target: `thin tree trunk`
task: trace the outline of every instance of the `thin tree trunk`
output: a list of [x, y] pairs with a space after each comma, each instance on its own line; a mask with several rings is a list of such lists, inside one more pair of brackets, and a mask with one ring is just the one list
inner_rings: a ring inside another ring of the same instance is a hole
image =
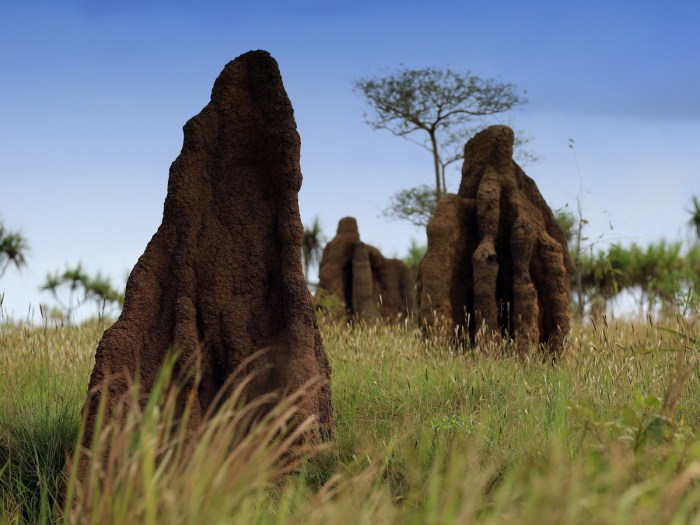
[[434, 164], [436, 181], [436, 202], [439, 201], [442, 194], [441, 185], [441, 181], [440, 162], [438, 148], [434, 130], [429, 131], [429, 132], [434, 160]]
[[445, 164], [441, 163], [441, 167], [442, 187], [442, 191], [443, 193], [447, 193], [446, 179], [445, 174], [445, 168], [446, 170]]

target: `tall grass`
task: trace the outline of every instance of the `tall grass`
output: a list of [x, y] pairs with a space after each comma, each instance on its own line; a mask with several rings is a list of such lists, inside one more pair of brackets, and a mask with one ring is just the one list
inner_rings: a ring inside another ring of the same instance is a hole
[[22, 519], [28, 522], [45, 521], [49, 518], [61, 485], [61, 474], [66, 458], [66, 452], [71, 450], [76, 439], [80, 422], [79, 410], [85, 395], [85, 389], [91, 368], [92, 350], [102, 331], [97, 326], [36, 328], [22, 324], [1, 324], [0, 329], [0, 473], [0, 522], [5, 523]]
[[325, 450], [301, 443], [289, 422], [294, 415], [293, 398], [283, 402], [251, 436], [240, 433], [248, 409], [235, 403], [235, 398], [193, 437], [181, 429], [172, 433], [174, 401], [165, 393], [143, 409], [132, 411], [122, 432], [110, 432], [109, 462], [94, 463], [88, 481], [79, 487], [68, 481], [69, 496], [62, 505], [58, 497], [65, 459], [74, 453], [91, 360], [102, 326], [37, 328], [5, 323], [0, 331], [0, 522], [5, 523], [270, 523], [691, 523], [700, 520], [700, 438], [700, 389], [697, 324], [676, 320], [660, 323], [602, 323], [576, 328], [561, 359], [554, 366], [535, 356], [525, 359], [504, 354], [502, 348], [485, 346], [460, 354], [408, 327], [353, 327], [320, 320], [333, 371], [333, 399], [337, 429], [334, 442]]

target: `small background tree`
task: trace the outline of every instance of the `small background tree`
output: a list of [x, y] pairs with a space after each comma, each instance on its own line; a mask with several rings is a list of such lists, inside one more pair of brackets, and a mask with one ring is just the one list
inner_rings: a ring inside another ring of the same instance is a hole
[[322, 256], [325, 240], [319, 218], [317, 215], [310, 225], [305, 225], [302, 243], [302, 258], [305, 276], [307, 282], [310, 286], [315, 287], [317, 283], [313, 283], [309, 282], [310, 270], [319, 264]]
[[[527, 102], [524, 95], [520, 94], [514, 85], [494, 79], [483, 79], [467, 71], [462, 72], [449, 69], [426, 68], [422, 69], [400, 68], [385, 77], [358, 79], [353, 82], [354, 90], [365, 97], [371, 110], [365, 114], [365, 121], [374, 129], [384, 129], [398, 136], [408, 139], [429, 151], [433, 157], [435, 184], [433, 188], [434, 198], [428, 200], [424, 186], [400, 191], [385, 213], [388, 217], [409, 220], [415, 224], [423, 224], [425, 215], [432, 215], [435, 205], [443, 193], [447, 191], [445, 173], [446, 167], [462, 158], [464, 143], [479, 127], [483, 127], [484, 118], [502, 113]], [[415, 209], [416, 219], [405, 215]], [[407, 199], [416, 198], [415, 203], [408, 204]]]
[[27, 241], [19, 232], [8, 230], [0, 220], [0, 278], [2, 278], [9, 267], [12, 265], [19, 270], [26, 265], [26, 256], [29, 249], [29, 245]]
[[389, 219], [404, 220], [409, 222], [418, 227], [426, 227], [435, 210], [437, 201], [435, 192], [433, 188], [427, 185], [421, 185], [416, 187], [401, 190], [394, 195], [391, 200], [389, 206], [382, 211], [382, 215]]
[[49, 273], [40, 290], [50, 292], [58, 305], [58, 309], [46, 307], [46, 311], [50, 313], [50, 317], [55, 319], [59, 318], [59, 311], [66, 323], [71, 323], [76, 310], [83, 302], [93, 302], [97, 308], [98, 318], [102, 319], [108, 311], [118, 310], [123, 304], [125, 294], [112, 286], [110, 278], [102, 275], [98, 272], [96, 276], [92, 277], [83, 270], [82, 266], [79, 262], [75, 267], [68, 267], [62, 272]]

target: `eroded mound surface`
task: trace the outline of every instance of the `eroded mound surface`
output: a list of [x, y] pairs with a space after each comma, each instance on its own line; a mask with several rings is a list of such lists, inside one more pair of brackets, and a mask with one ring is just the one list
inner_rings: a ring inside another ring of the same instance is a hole
[[325, 307], [335, 311], [339, 315], [344, 315], [367, 322], [372, 322], [380, 318], [393, 323], [415, 312], [415, 283], [409, 268], [401, 260], [385, 258], [377, 248], [361, 242], [356, 219], [352, 217], [345, 217], [339, 221], [336, 235], [327, 245], [323, 253], [319, 270], [318, 295], [324, 298]]
[[555, 353], [560, 348], [562, 337], [569, 332], [570, 261], [565, 237], [535, 184], [512, 159], [514, 135], [508, 126], [491, 126], [473, 137], [466, 145], [461, 184], [457, 195], [447, 194], [439, 201], [433, 218], [427, 227], [428, 249], [419, 271], [419, 317], [424, 327], [446, 322], [449, 328], [460, 327], [473, 339], [478, 329], [485, 325], [486, 332], [515, 337], [522, 349], [529, 342], [544, 344]]
[[291, 107], [275, 60], [265, 51], [252, 51], [229, 62], [215, 82], [209, 104], [185, 125], [183, 150], [171, 166], [162, 222], [129, 276], [123, 311], [115, 324], [106, 331], [98, 346], [85, 409], [88, 425], [83, 445], [90, 447], [104, 380], [109, 379], [105, 402], [110, 414], [136, 376], [147, 395], [167, 355], [173, 348], [179, 351], [175, 375], [188, 380], [179, 400], [194, 399], [189, 425], [198, 425], [231, 374], [252, 354], [263, 353], [244, 369], [255, 376], [245, 391], [249, 399], [273, 392], [282, 393], [294, 391], [313, 378], [321, 379], [320, 387], [302, 397], [298, 408], [300, 419], [316, 416], [320, 435], [329, 436], [333, 428], [329, 368], [302, 269], [300, 250], [303, 232], [296, 198], [302, 182], [300, 167], [300, 141]]

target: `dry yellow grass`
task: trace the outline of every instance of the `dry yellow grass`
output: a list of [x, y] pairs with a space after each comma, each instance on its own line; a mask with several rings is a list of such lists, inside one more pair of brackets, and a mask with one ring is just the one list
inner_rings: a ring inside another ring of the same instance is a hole
[[[699, 519], [700, 481], [700, 378], [698, 374], [698, 324], [677, 319], [657, 323], [603, 322], [575, 329], [563, 356], [555, 366], [535, 356], [524, 359], [498, 354], [503, 348], [481, 348], [460, 354], [405, 327], [349, 327], [322, 320], [322, 333], [333, 367], [333, 391], [337, 433], [329, 451], [311, 449], [285, 456], [293, 440], [271, 439], [292, 415], [291, 406], [284, 406], [250, 439], [237, 434], [241, 409], [232, 404], [186, 448], [182, 439], [161, 440], [163, 429], [174, 416], [166, 398], [132, 417], [120, 439], [112, 469], [105, 472], [94, 471], [93, 484], [83, 488], [82, 507], [61, 508], [54, 503], [62, 463], [74, 444], [94, 349], [104, 327], [95, 324], [61, 328], [2, 325], [0, 341], [0, 466], [0, 522], [51, 522], [62, 515], [80, 523], [534, 523], [691, 523]], [[315, 456], [292, 475], [279, 482], [278, 473], [291, 465], [276, 461], [278, 457]]]

